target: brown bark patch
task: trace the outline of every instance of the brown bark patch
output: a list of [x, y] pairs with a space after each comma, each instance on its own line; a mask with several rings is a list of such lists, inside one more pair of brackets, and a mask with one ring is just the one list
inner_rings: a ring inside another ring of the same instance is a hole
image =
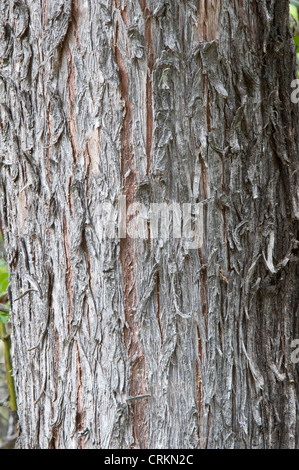
[[48, 13], [47, 1], [45, 0], [43, 3], [42, 15], [43, 31], [45, 31], [47, 23], [47, 11]]
[[198, 15], [198, 28], [200, 40], [205, 41], [210, 41], [219, 39], [219, 26], [218, 22], [219, 20], [220, 4], [220, 0], [199, 0]]
[[25, 191], [21, 191], [19, 195], [19, 202], [18, 207], [19, 221], [20, 233], [23, 234], [24, 232], [25, 223], [26, 217], [27, 212], [26, 199]]
[[80, 17], [82, 14], [82, 12], [80, 10], [80, 4], [79, 0], [73, 0], [72, 11], [72, 21], [74, 36], [76, 40], [77, 45], [79, 50], [81, 51], [81, 48], [80, 35], [78, 32]]
[[130, 23], [129, 13], [128, 12], [127, 6], [125, 3], [123, 9], [120, 8], [118, 0], [114, 0], [115, 7], [120, 11], [121, 15], [122, 18], [126, 26], [129, 27]]
[[244, 0], [234, 0], [234, 10], [236, 14], [242, 21], [245, 27], [248, 28], [248, 23], [244, 6]]
[[[122, 143], [122, 157], [121, 159], [122, 171], [123, 176], [129, 168], [131, 170], [133, 156], [132, 154], [131, 141], [131, 137], [132, 128], [131, 130], [132, 116], [132, 104], [129, 98], [129, 78], [124, 59], [120, 51], [119, 46], [119, 26], [117, 21], [116, 26], [116, 34], [115, 32], [116, 40], [115, 51], [116, 61], [119, 68], [120, 84], [121, 97], [124, 101], [125, 107], [125, 113], [123, 123], [121, 139]], [[126, 185], [132, 199], [134, 196], [134, 185]]]
[[99, 150], [100, 146], [100, 132], [98, 128], [97, 128], [93, 130], [92, 130], [88, 136], [86, 144], [86, 155], [87, 159], [86, 161], [89, 168], [89, 164], [91, 169], [93, 173], [95, 173], [99, 170], [100, 156]]

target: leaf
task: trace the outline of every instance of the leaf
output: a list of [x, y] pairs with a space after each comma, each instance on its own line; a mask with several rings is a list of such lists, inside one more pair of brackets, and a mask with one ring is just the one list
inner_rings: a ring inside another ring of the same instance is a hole
[[7, 272], [1, 272], [1, 269], [0, 271], [0, 295], [2, 295], [6, 292], [8, 285], [9, 281], [9, 277]]
[[299, 6], [299, 2], [298, 1], [298, 5], [296, 5], [292, 2], [289, 3], [291, 3], [290, 6], [290, 13], [292, 17], [293, 17], [296, 22], [298, 22], [298, 12], [297, 7]]
[[8, 323], [10, 318], [10, 314], [8, 313], [0, 312], [0, 322], [4, 323], [2, 324], [6, 324]]
[[7, 264], [3, 258], [0, 258], [0, 296], [2, 297], [6, 292], [8, 286], [9, 280], [9, 276]]

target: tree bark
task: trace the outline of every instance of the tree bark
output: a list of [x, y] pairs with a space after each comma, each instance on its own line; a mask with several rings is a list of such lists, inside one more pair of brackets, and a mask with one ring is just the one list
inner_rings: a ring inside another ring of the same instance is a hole
[[[296, 76], [294, 47], [289, 25], [288, 0], [240, 0], [88, 0], [1, 0], [0, 64], [1, 215], [10, 272], [10, 302], [13, 326], [13, 357], [20, 427], [19, 445], [23, 448], [293, 448], [299, 445], [298, 395], [299, 389], [298, 367], [291, 362], [292, 340], [299, 338], [298, 241], [298, 105], [291, 103], [291, 82]], [[127, 207], [137, 200], [148, 209], [152, 203], [200, 204], [202, 243], [190, 250], [182, 238], [153, 238], [146, 218], [147, 238], [101, 236], [101, 230], [113, 229], [107, 214], [101, 214], [100, 204], [105, 202], [117, 209], [120, 195], [126, 196]]]

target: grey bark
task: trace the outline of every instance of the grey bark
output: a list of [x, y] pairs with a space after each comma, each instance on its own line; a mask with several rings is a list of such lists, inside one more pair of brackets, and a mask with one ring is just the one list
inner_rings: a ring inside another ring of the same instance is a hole
[[[13, 325], [13, 355], [22, 448], [298, 448], [298, 368], [290, 361], [292, 339], [299, 338], [298, 307], [298, 105], [290, 103], [291, 82], [296, 76], [294, 48], [289, 28], [288, 1], [212, 0], [97, 0], [16, 0], [1, 0], [0, 62], [1, 214], [10, 272], [10, 301]], [[203, 244], [199, 250], [187, 250], [182, 240], [99, 239], [99, 204], [105, 200], [116, 206], [120, 194], [126, 195], [128, 204], [137, 200], [148, 206], [151, 202], [204, 203]]]

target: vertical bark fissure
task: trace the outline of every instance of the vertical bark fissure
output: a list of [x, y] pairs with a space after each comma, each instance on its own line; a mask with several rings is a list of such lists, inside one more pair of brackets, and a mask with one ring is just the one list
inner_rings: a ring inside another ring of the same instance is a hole
[[[146, 393], [145, 375], [145, 361], [139, 341], [138, 334], [139, 323], [135, 319], [135, 314], [138, 300], [136, 283], [137, 267], [136, 263], [135, 242], [128, 236], [120, 240], [120, 258], [123, 274], [124, 306], [126, 322], [124, 336], [126, 345], [131, 362], [131, 382], [129, 387], [130, 395], [135, 396], [141, 395]], [[134, 167], [134, 156], [132, 150], [132, 130], [133, 106], [130, 100], [130, 86], [128, 73], [126, 68], [126, 64], [119, 47], [124, 47], [119, 42], [119, 25], [116, 21], [115, 42], [115, 52], [116, 62], [119, 67], [121, 96], [124, 102], [124, 112], [123, 125], [121, 133], [121, 170], [123, 181], [123, 187], [126, 197], [127, 207], [135, 201], [136, 183], [136, 170]], [[131, 406], [132, 413], [133, 431], [134, 442], [132, 446], [146, 447], [147, 432], [146, 423], [146, 400], [136, 400]]]
[[76, 359], [77, 379], [78, 379], [77, 386], [76, 412], [76, 430], [79, 436], [78, 443], [78, 448], [82, 449], [83, 443], [83, 437], [81, 433], [84, 429], [84, 416], [83, 405], [84, 399], [82, 395], [82, 383], [83, 379], [81, 362], [80, 357], [80, 353], [79, 348], [77, 343], [76, 345], [76, 355], [77, 361]]

